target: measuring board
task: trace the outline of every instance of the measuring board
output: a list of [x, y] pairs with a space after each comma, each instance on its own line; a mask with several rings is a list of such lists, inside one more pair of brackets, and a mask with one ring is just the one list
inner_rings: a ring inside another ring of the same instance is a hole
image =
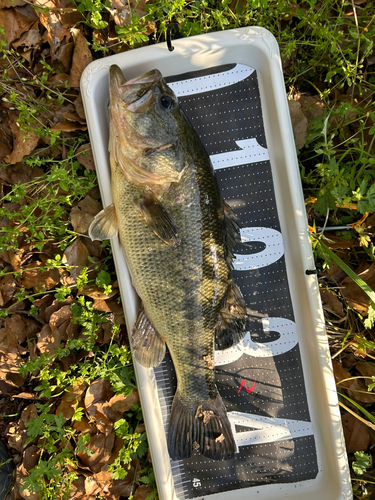
[[[315, 443], [309, 413], [298, 341], [284, 259], [283, 241], [278, 217], [269, 158], [264, 130], [256, 70], [243, 64], [232, 64], [165, 79], [178, 97], [181, 106], [203, 143], [212, 161], [224, 200], [232, 207], [241, 228], [242, 244], [238, 245], [234, 262], [234, 277], [244, 296], [250, 315], [247, 336], [238, 346], [215, 353], [216, 381], [219, 392], [226, 406], [239, 451], [232, 460], [216, 461], [204, 457], [197, 452], [189, 459], [172, 463], [172, 471], [178, 498], [182, 500], [229, 490], [268, 483], [300, 481], [316, 477], [318, 470]], [[161, 366], [155, 369], [163, 417], [166, 430], [176, 384], [172, 361], [167, 355]]]
[[[169, 458], [166, 442], [170, 410], [176, 387], [174, 368], [168, 352], [159, 368], [147, 369], [135, 363], [136, 372], [156, 480], [161, 500], [222, 499], [240, 500], [244, 497], [265, 500], [287, 497], [297, 500], [348, 500], [352, 498], [350, 479], [333, 376], [316, 278], [305, 274], [314, 264], [308, 237], [302, 192], [277, 44], [271, 34], [263, 28], [251, 27], [174, 40], [175, 51], [168, 52], [164, 43], [96, 60], [86, 68], [81, 80], [82, 94], [103, 203], [106, 207], [112, 203], [108, 154], [108, 72], [111, 64], [119, 64], [127, 80], [155, 68], [159, 69], [177, 96], [181, 106], [200, 138], [211, 159], [223, 198], [233, 209], [240, 225], [241, 241], [235, 250], [234, 277], [244, 296], [249, 313], [246, 337], [238, 344], [215, 354], [216, 385], [226, 407], [237, 445], [237, 452], [232, 460], [214, 461], [195, 452], [189, 460], [173, 461]], [[139, 305], [118, 240], [112, 239], [112, 247], [129, 332], [137, 314]]]

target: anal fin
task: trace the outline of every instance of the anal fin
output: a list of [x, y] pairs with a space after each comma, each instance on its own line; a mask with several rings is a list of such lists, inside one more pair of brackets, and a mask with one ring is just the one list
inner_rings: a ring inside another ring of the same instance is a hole
[[166, 347], [165, 342], [155, 329], [146, 315], [143, 306], [142, 306], [140, 310], [136, 321], [131, 331], [133, 354], [135, 358], [139, 363], [148, 368], [158, 366], [164, 358]]
[[94, 219], [90, 225], [88, 233], [92, 241], [97, 240], [104, 240], [113, 238], [117, 236], [118, 232], [118, 226], [116, 212], [114, 204], [111, 204], [96, 215]]
[[226, 349], [242, 340], [246, 334], [247, 313], [245, 301], [240, 290], [233, 280], [232, 280], [229, 285], [220, 310], [218, 319], [215, 330], [215, 334], [216, 348], [220, 350]]

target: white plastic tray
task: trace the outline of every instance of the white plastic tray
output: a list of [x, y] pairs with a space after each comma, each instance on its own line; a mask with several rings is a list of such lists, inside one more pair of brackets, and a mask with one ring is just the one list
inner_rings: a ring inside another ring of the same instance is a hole
[[[272, 171], [273, 184], [282, 236], [287, 278], [293, 308], [308, 405], [316, 448], [318, 472], [314, 479], [290, 482], [276, 482], [203, 495], [212, 500], [229, 498], [233, 500], [247, 498], [268, 500], [284, 497], [307, 500], [348, 500], [352, 498], [352, 491], [336, 391], [316, 276], [305, 274], [306, 269], [314, 269], [314, 262], [309, 242], [303, 197], [277, 42], [265, 28], [249, 27], [186, 38], [173, 41], [174, 51], [168, 52], [166, 42], [119, 54], [95, 61], [86, 68], [81, 78], [81, 89], [102, 198], [104, 207], [111, 204], [110, 173], [108, 150], [108, 72], [110, 64], [118, 64], [128, 80], [156, 67], [165, 77], [235, 63], [256, 69], [257, 74], [266, 140]], [[163, 379], [157, 383], [154, 371], [143, 367], [136, 363], [135, 368], [160, 499], [165, 500], [194, 498], [190, 494], [200, 482], [194, 477], [185, 478], [185, 482], [190, 482], [188, 489], [179, 475], [180, 463], [170, 463], [164, 431], [166, 415], [160, 408], [159, 394], [163, 400]], [[139, 303], [131, 283], [125, 260], [117, 239], [114, 239], [112, 247], [129, 332], [136, 317]], [[156, 370], [157, 377], [163, 378], [163, 370]], [[256, 349], [261, 345], [254, 343]]]

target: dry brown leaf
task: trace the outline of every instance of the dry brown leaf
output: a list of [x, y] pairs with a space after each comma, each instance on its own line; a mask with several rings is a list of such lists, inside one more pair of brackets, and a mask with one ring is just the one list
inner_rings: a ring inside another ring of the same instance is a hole
[[348, 395], [353, 399], [362, 403], [368, 403], [372, 404], [375, 403], [375, 394], [367, 391], [367, 387], [362, 379], [354, 379], [351, 383], [348, 389]]
[[364, 223], [364, 228], [365, 226], [366, 231], [372, 234], [375, 234], [375, 214], [373, 214], [369, 216]]
[[7, 9], [0, 9], [0, 25], [4, 28], [5, 32], [3, 36], [0, 36], [0, 39], [7, 41], [6, 49], [9, 49], [14, 40], [18, 38], [17, 34], [20, 28], [20, 25], [17, 19], [16, 14], [14, 8], [9, 8]]
[[45, 321], [49, 322], [52, 315], [55, 312], [65, 305], [71, 305], [74, 301], [74, 300], [71, 295], [64, 300], [66, 301], [61, 302], [57, 300], [53, 300], [51, 304], [45, 308]]
[[113, 428], [109, 428], [107, 434], [101, 433], [91, 436], [89, 442], [85, 445], [92, 453], [91, 457], [82, 451], [77, 454], [83, 465], [90, 468], [94, 472], [100, 472], [107, 464], [109, 459], [110, 459], [115, 440], [115, 433]]
[[60, 416], [60, 414], [62, 414], [65, 420], [70, 420], [73, 416], [75, 412], [75, 402], [71, 402], [61, 401], [57, 408], [55, 412], [56, 416]]
[[97, 240], [93, 241], [89, 238], [86, 238], [84, 242], [84, 243], [88, 250], [91, 257], [93, 257], [96, 262], [100, 263], [103, 253], [103, 249], [101, 246], [101, 242]]
[[301, 105], [301, 109], [305, 116], [310, 121], [316, 117], [322, 115], [326, 106], [320, 99], [320, 96], [301, 96], [299, 100]]
[[9, 9], [12, 7], [21, 6], [25, 5], [25, 4], [24, 0], [0, 0], [0, 9]]
[[49, 81], [55, 84], [56, 87], [60, 87], [59, 86], [65, 87], [66, 84], [68, 84], [69, 76], [68, 74], [60, 72], [57, 73], [51, 77]]
[[6, 374], [6, 381], [11, 383], [19, 387], [20, 388], [22, 388], [26, 379], [26, 376], [22, 376], [17, 372], [9, 372], [7, 373]]
[[131, 483], [124, 481], [126, 480], [115, 480], [109, 489], [110, 492], [116, 499], [120, 497], [128, 497], [132, 494], [134, 486], [134, 484], [130, 482]]
[[31, 404], [22, 411], [20, 420], [17, 424], [13, 424], [8, 428], [7, 437], [9, 446], [14, 449], [22, 455], [25, 442], [27, 438], [27, 433], [25, 423], [29, 423], [33, 419], [37, 418], [38, 416], [35, 404]]
[[[333, 369], [336, 382], [339, 386], [347, 389], [349, 397], [355, 400], [366, 403], [375, 403], [375, 393], [369, 393], [365, 384], [363, 380], [359, 379], [345, 380], [353, 376], [343, 368], [338, 362], [332, 361]], [[340, 381], [346, 380], [343, 382]]]
[[[129, 489], [129, 484], [125, 483], [125, 481], [117, 481], [117, 483], [122, 483], [122, 489], [120, 489], [119, 485], [116, 485], [116, 481], [114, 481], [112, 477], [112, 473], [106, 471], [102, 471], [93, 475], [93, 478], [99, 486], [101, 490], [101, 495], [108, 500], [116, 500], [120, 497], [122, 492], [131, 492], [131, 486]], [[124, 484], [126, 484], [127, 488], [124, 487]]]
[[22, 392], [15, 395], [12, 397], [17, 398], [28, 400], [37, 400], [38, 398], [37, 394], [33, 393], [34, 394], [23, 392]]
[[351, 248], [356, 245], [358, 245], [358, 241], [354, 239], [352, 239], [348, 240], [334, 234], [330, 233], [327, 235], [327, 239], [331, 241], [325, 241], [325, 243], [329, 248], [334, 249], [344, 249]]
[[8, 303], [14, 296], [16, 292], [16, 282], [14, 277], [15, 276], [10, 274], [4, 276], [0, 278], [0, 306], [2, 307]]
[[15, 397], [19, 393], [20, 389], [17, 385], [12, 383], [11, 381], [5, 380], [0, 378], [0, 394], [9, 397]]
[[[342, 365], [333, 360], [332, 363], [334, 375], [337, 384], [343, 380], [347, 379], [351, 377], [351, 374], [342, 367]], [[346, 388], [350, 387], [351, 381], [346, 381], [339, 384], [343, 387], [347, 387]]]
[[41, 452], [41, 449], [34, 445], [31, 445], [26, 448], [23, 454], [23, 456], [22, 463], [27, 472], [28, 471], [29, 471], [37, 465], [39, 461], [39, 457]]
[[75, 98], [74, 104], [77, 114], [81, 117], [79, 118], [86, 120], [86, 118], [83, 104], [81, 92], [80, 92], [77, 98], [76, 100]]
[[85, 381], [83, 382], [79, 382], [77, 381], [71, 386], [67, 389], [62, 397], [62, 400], [68, 402], [82, 401], [84, 397], [84, 393], [88, 387], [88, 385]]
[[112, 496], [113, 495], [109, 495], [109, 489], [113, 482], [112, 473], [107, 471], [102, 471], [92, 476], [88, 476], [85, 481], [85, 490], [87, 495], [96, 495], [100, 495], [104, 498], [110, 500], [114, 500]]
[[102, 208], [102, 205], [91, 197], [92, 196], [86, 195], [86, 197], [78, 203], [78, 207], [82, 209], [84, 211], [90, 214], [95, 216]]
[[90, 434], [92, 434], [96, 433], [96, 427], [84, 416], [83, 416], [80, 421], [75, 421], [73, 424], [73, 428], [78, 431], [84, 433], [90, 432]]
[[106, 313], [108, 313], [112, 312], [110, 307], [107, 303], [106, 300], [104, 300], [100, 298], [101, 299], [95, 299], [93, 303], [93, 308], [98, 311]]
[[[59, 49], [56, 54], [57, 59], [62, 63], [64, 72], [68, 73], [71, 67], [74, 47], [74, 43], [73, 42], [69, 42], [62, 45]], [[64, 83], [67, 79], [69, 82], [69, 75], [64, 73], [66, 77], [63, 80]]]
[[7, 331], [5, 328], [1, 328], [3, 329], [0, 329], [0, 350], [4, 353], [18, 353], [19, 351], [18, 341], [16, 335], [12, 332]]
[[136, 490], [133, 496], [133, 500], [145, 500], [148, 495], [150, 495], [153, 490], [153, 488], [152, 486], [140, 485]]
[[113, 422], [115, 422], [121, 418], [122, 418], [124, 412], [129, 411], [134, 403], [139, 403], [139, 395], [137, 390], [133, 390], [131, 394], [127, 396], [121, 394], [117, 396], [113, 396], [108, 402], [103, 404], [102, 408], [102, 412], [106, 415], [107, 418]]
[[[38, 20], [39, 20], [39, 18], [35, 9], [29, 4], [25, 4], [25, 3], [17, 5], [18, 0], [16, 0], [15, 3], [15, 9], [16, 13], [15, 14], [21, 25], [30, 25], [34, 22]], [[9, 0], [12, 2], [13, 4], [13, 0]], [[8, 0], [4, 0], [2, 1], [6, 1]]]
[[[115, 442], [112, 451], [111, 457], [108, 462], [108, 465], [112, 464], [117, 459], [122, 448], [123, 448], [124, 442], [120, 437], [116, 436]], [[132, 477], [131, 476], [128, 471], [125, 481], [131, 483], [134, 478], [134, 473]], [[134, 467], [132, 468], [131, 463], [127, 466], [129, 467], [129, 471], [133, 471]]]
[[328, 289], [320, 288], [320, 294], [322, 301], [324, 309], [335, 314], [337, 316], [341, 318], [345, 316], [345, 311], [344, 313], [343, 305], [336, 295]]
[[97, 495], [102, 495], [103, 492], [101, 487], [98, 483], [93, 476], [89, 476], [85, 478], [85, 491], [86, 495], [91, 496], [91, 495], [95, 496], [96, 499]]
[[[123, 309], [122, 305], [118, 303], [117, 298], [113, 297], [111, 297], [111, 298], [105, 301], [100, 301], [100, 300], [97, 302], [101, 302], [104, 304], [108, 307], [109, 311], [115, 314], [115, 319], [121, 324], [123, 324], [123, 319], [121, 319], [123, 316]], [[96, 301], [95, 300], [94, 305]], [[98, 310], [100, 310], [99, 307]]]
[[68, 500], [88, 500], [84, 497], [86, 496], [85, 489], [85, 477], [83, 476], [79, 476], [72, 484], [72, 489]]
[[83, 131], [87, 130], [87, 125], [82, 125], [81, 123], [77, 122], [73, 122], [66, 120], [53, 126], [50, 130], [53, 132], [58, 131], [68, 132], [79, 131]]
[[0, 179], [4, 181], [10, 185], [13, 184], [19, 183], [23, 184], [31, 180], [44, 174], [44, 171], [40, 168], [35, 166], [31, 169], [28, 165], [18, 163], [16, 164], [4, 169], [0, 169]]
[[27, 489], [23, 489], [23, 483], [25, 478], [29, 475], [28, 472], [22, 463], [16, 467], [16, 483], [18, 486], [19, 492], [22, 499], [27, 500], [40, 500], [40, 495], [37, 493], [33, 493], [29, 490]]
[[75, 28], [72, 31], [74, 39], [74, 49], [71, 69], [69, 83], [70, 87], [79, 87], [80, 83], [80, 79], [83, 71], [90, 62], [92, 62], [92, 55], [87, 43], [87, 41], [85, 37], [79, 29]]
[[[68, 28], [62, 25], [61, 20], [61, 14], [55, 10], [49, 10], [40, 13], [40, 20], [43, 25], [47, 31], [47, 39], [50, 46], [50, 54], [52, 62], [58, 58], [58, 54], [60, 50], [63, 45], [69, 43], [71, 40], [71, 36], [70, 32]], [[55, 8], [54, 2], [44, 2], [45, 6], [52, 8]], [[37, 2], [38, 4], [41, 2]]]
[[[137, 8], [141, 10], [145, 10], [146, 4], [147, 4], [149, 0], [112, 0], [111, 3], [113, 8], [122, 8], [127, 7], [131, 9], [132, 11]], [[112, 2], [118, 2], [118, 6], [117, 6]]]
[[64, 338], [69, 339], [74, 339], [78, 338], [78, 335], [81, 328], [80, 325], [72, 322], [70, 322], [67, 327], [64, 336]]
[[57, 328], [53, 333], [49, 325], [44, 325], [41, 331], [37, 335], [37, 347], [42, 355], [46, 353], [51, 355], [55, 355], [61, 343], [60, 331]]
[[121, 304], [118, 304], [116, 295], [106, 300], [98, 299], [94, 299], [93, 306], [95, 310], [108, 313], [112, 313], [114, 316], [114, 320], [121, 325], [125, 325], [124, 312]]
[[11, 352], [5, 353], [2, 351], [0, 351], [0, 376], [3, 377], [10, 373], [18, 373], [20, 368], [23, 363], [23, 359], [22, 359], [20, 354], [15, 352]]
[[16, 313], [11, 316], [5, 319], [5, 331], [8, 336], [14, 335], [16, 338], [19, 344], [23, 343], [27, 337], [27, 331], [25, 327], [25, 323], [22, 317]]
[[[341, 292], [343, 296], [350, 306], [363, 315], [367, 315], [368, 308], [370, 304], [370, 300], [367, 294], [347, 275], [340, 283], [341, 288]], [[359, 277], [367, 283], [371, 289], [375, 290], [375, 262], [370, 265], [366, 264], [366, 269], [360, 272], [357, 268], [356, 272]]]
[[88, 229], [95, 216], [102, 208], [101, 204], [96, 201], [88, 195], [76, 206], [72, 208], [70, 216], [72, 226], [75, 232], [83, 234], [88, 234]]
[[306, 140], [306, 136], [308, 127], [308, 121], [301, 109], [301, 105], [298, 101], [292, 100], [288, 100], [288, 105], [293, 129], [293, 133], [296, 147], [297, 150], [301, 149], [305, 144]]
[[111, 340], [113, 335], [111, 322], [110, 324], [109, 322], [101, 325], [101, 327], [97, 332], [97, 343], [102, 345], [107, 343]]
[[51, 315], [49, 322], [50, 329], [55, 335], [58, 329], [60, 341], [69, 339], [66, 333], [72, 316], [71, 311], [71, 305], [65, 305]]
[[64, 113], [63, 112], [63, 117], [72, 122], [78, 122], [82, 124], [86, 125], [86, 120], [81, 118], [76, 111], [73, 112], [69, 111]]
[[46, 295], [39, 299], [34, 300], [34, 301], [33, 305], [38, 308], [38, 316], [44, 321], [46, 321], [46, 317], [45, 313], [47, 308], [51, 305], [54, 300], [53, 295], [49, 294]]
[[60, 281], [60, 277], [59, 273], [57, 269], [50, 269], [45, 271], [39, 268], [43, 267], [42, 263], [36, 262], [25, 266], [24, 271], [22, 277], [22, 286], [27, 289], [32, 288], [35, 294], [41, 291], [46, 291], [51, 289], [55, 287]]
[[[56, 410], [56, 415], [59, 415], [61, 411], [66, 420], [72, 418], [76, 404], [82, 401], [84, 397], [84, 393], [89, 385], [85, 382], [77, 382], [69, 387], [63, 395], [62, 400], [60, 404]], [[78, 430], [89, 430], [90, 426], [87, 428], [85, 427]]]
[[62, 262], [67, 264], [73, 268], [70, 271], [70, 276], [74, 281], [78, 277], [82, 270], [84, 266], [88, 265], [88, 259], [89, 255], [88, 251], [86, 247], [82, 242], [81, 238], [77, 238], [74, 242], [65, 249], [62, 259]]
[[111, 385], [108, 380], [100, 379], [96, 379], [90, 386], [87, 390], [84, 401], [87, 413], [94, 418], [97, 410], [96, 405], [101, 402], [105, 402], [109, 400], [114, 395], [111, 389]]
[[92, 152], [90, 143], [89, 143], [81, 145], [78, 149], [77, 149], [76, 155], [77, 153], [77, 160], [84, 166], [89, 170], [95, 170], [95, 166]]
[[0, 160], [4, 159], [7, 156], [9, 156], [12, 150], [11, 143], [9, 140], [10, 139], [6, 136], [1, 134], [0, 137]]
[[106, 300], [118, 293], [118, 290], [115, 290], [111, 292], [111, 293], [107, 295], [103, 292], [103, 288], [98, 287], [96, 284], [92, 284], [88, 285], [85, 285], [78, 290], [78, 295], [84, 295], [95, 299], [99, 299]]
[[[375, 367], [371, 364], [368, 362], [363, 361], [365, 362], [359, 362], [356, 364], [356, 368], [359, 373], [365, 377], [375, 377]], [[364, 381], [367, 386], [371, 384], [372, 383], [372, 379], [365, 379]]]
[[111, 0], [111, 8], [107, 8], [114, 20], [117, 25], [125, 25], [129, 24], [132, 15], [135, 14], [139, 16], [139, 18], [145, 16], [147, 12], [144, 9], [146, 2], [144, 1], [137, 1], [115, 0]]
[[13, 142], [13, 148], [12, 153], [8, 156], [4, 158], [6, 162], [12, 165], [22, 161], [23, 158], [31, 153], [36, 147], [38, 143], [39, 139], [34, 130], [22, 131], [17, 121], [18, 117], [17, 113], [9, 110], [9, 116], [11, 129], [14, 137]]
[[30, 49], [38, 48], [41, 42], [41, 36], [37, 27], [32, 27], [23, 33], [18, 40], [14, 41], [12, 45], [17, 50], [22, 53], [27, 51]]

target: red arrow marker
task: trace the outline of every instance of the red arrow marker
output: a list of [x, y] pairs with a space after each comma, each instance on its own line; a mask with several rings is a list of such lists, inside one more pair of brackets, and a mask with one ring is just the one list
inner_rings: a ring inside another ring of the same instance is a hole
[[256, 382], [256, 377], [254, 377], [254, 381], [250, 389], [247, 388], [245, 384], [246, 382], [245, 378], [243, 381], [242, 379], [242, 381], [239, 388], [238, 392], [239, 394], [243, 386], [244, 387], [245, 387], [246, 392], [249, 394], [254, 390]]

